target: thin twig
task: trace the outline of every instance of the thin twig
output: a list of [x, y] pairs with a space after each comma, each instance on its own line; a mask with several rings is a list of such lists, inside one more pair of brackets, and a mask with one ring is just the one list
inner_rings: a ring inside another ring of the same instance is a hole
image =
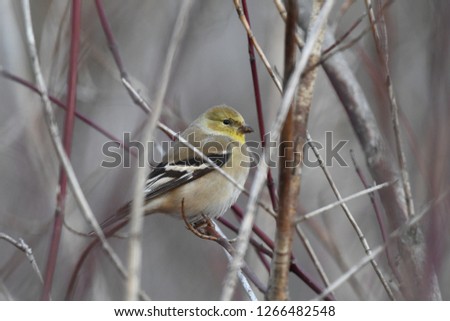
[[[142, 235], [144, 208], [145, 190], [145, 182], [150, 170], [147, 165], [149, 152], [148, 148], [148, 144], [144, 144], [144, 167], [136, 167], [136, 182], [134, 192], [134, 196], [131, 208], [130, 229], [130, 235], [128, 251], [128, 274], [127, 291], [126, 296], [127, 300], [137, 300], [139, 291], [142, 265]], [[187, 18], [193, 3], [192, 1], [183, 1], [178, 13], [164, 63], [163, 69], [155, 99], [153, 112], [148, 119], [143, 131], [143, 141], [148, 142], [153, 140], [154, 132], [159, 121], [163, 106], [163, 101], [165, 97], [176, 52], [182, 38], [186, 29]]]
[[[270, 264], [267, 259], [263, 254], [264, 254], [260, 249], [261, 246], [265, 246], [263, 244], [257, 241], [252, 237], [250, 239], [250, 243], [253, 245], [256, 252], [261, 261], [261, 262], [268, 272], [270, 269]], [[217, 219], [217, 221], [223, 224], [223, 225], [237, 234], [239, 232], [239, 228], [235, 225], [233, 224], [222, 216]]]
[[[134, 149], [130, 149], [125, 142], [120, 139], [116, 137], [96, 123], [88, 118], [79, 113], [76, 109], [75, 112], [75, 116], [80, 120], [100, 133], [104, 136], [112, 141], [134, 156], [137, 155]], [[35, 85], [24, 79], [18, 76], [17, 76], [6, 70], [0, 64], [0, 74], [6, 78], [18, 83], [28, 88], [37, 94], [42, 95], [40, 91]], [[49, 100], [54, 104], [65, 111], [67, 111], [67, 108], [65, 104], [54, 96], [49, 95]]]
[[[107, 43], [112, 54], [115, 62], [119, 70], [121, 80], [127, 90], [130, 90], [124, 83], [131, 83], [120, 56], [117, 44], [114, 37], [109, 23], [106, 17], [102, 2], [101, 0], [96, 0], [95, 3], [98, 15], [105, 35], [108, 41]], [[135, 100], [134, 101], [144, 112], [148, 113], [152, 110], [147, 104], [143, 104]], [[134, 99], [138, 96], [132, 95], [130, 92], [130, 96]]]
[[[380, 23], [375, 25], [376, 18], [371, 0], [365, 0], [366, 6], [369, 13], [369, 19], [378, 55], [382, 65], [383, 73], [385, 80], [385, 85], [388, 93], [397, 158], [397, 163], [400, 169], [401, 183], [406, 211], [401, 212], [406, 216], [402, 220], [407, 219], [415, 215], [414, 204], [404, 150], [402, 146], [402, 142], [399, 121], [399, 109], [395, 95], [395, 91], [390, 72], [389, 63], [388, 40], [386, 25], [383, 11], [379, 12], [379, 17]], [[401, 244], [401, 248], [407, 261], [407, 273], [403, 273], [405, 281], [402, 281], [402, 285], [406, 284], [409, 291], [406, 295], [428, 299], [441, 299], [441, 293], [436, 274], [433, 267], [428, 261], [428, 257], [424, 255], [426, 243], [422, 237], [422, 232], [420, 228], [413, 226], [408, 234], [413, 245], [407, 248]], [[381, 3], [377, 1], [377, 8], [381, 7]]]
[[[313, 69], [323, 63], [334, 55], [351, 47], [356, 43], [370, 31], [370, 26], [362, 31], [361, 33], [345, 44], [341, 46], [339, 46], [352, 32], [357, 27], [358, 27], [367, 15], [367, 11], [359, 17], [349, 28], [343, 35], [336, 40], [325, 49], [323, 50], [321, 59], [313, 66], [310, 68]], [[281, 0], [274, 0], [275, 5], [281, 16], [284, 21], [286, 21], [286, 11], [284, 6]], [[304, 42], [301, 38], [297, 32], [296, 37], [297, 43], [300, 49], [304, 47]], [[388, 0], [382, 7], [380, 11], [384, 10], [394, 2], [394, 0]]]
[[[297, 264], [298, 261], [291, 252], [291, 261], [290, 270], [293, 274], [297, 276], [313, 291], [318, 294], [323, 291], [320, 285], [306, 272]], [[259, 243], [250, 236], [250, 243], [255, 247], [260, 250], [264, 250], [262, 252], [272, 258], [273, 256], [274, 243], [266, 233], [261, 229], [257, 226], [255, 224], [252, 228], [253, 233], [260, 239], [269, 247], [270, 251], [266, 249], [262, 249]], [[234, 205], [232, 208], [237, 217], [242, 221], [244, 215], [242, 211], [238, 206]], [[330, 294], [331, 295], [326, 296], [324, 300], [335, 300], [334, 296]], [[240, 231], [237, 229], [232, 229], [236, 234]], [[222, 223], [222, 218], [220, 220]]]
[[[78, 64], [79, 45], [81, 18], [81, 0], [72, 0], [71, 17], [71, 28], [68, 78], [67, 79], [67, 99], [66, 104], [67, 108], [64, 126], [63, 143], [66, 154], [70, 157], [75, 117], [78, 70], [77, 66]], [[65, 212], [65, 203], [67, 188], [67, 174], [60, 165], [59, 190], [57, 198], [57, 203], [55, 211], [53, 228], [45, 275], [44, 284], [41, 299], [45, 300], [49, 300], [55, 271]]]
[[[378, 205], [376, 201], [375, 194], [371, 192], [371, 193], [368, 194], [369, 197], [376, 216], [377, 221], [380, 228], [381, 235], [383, 242], [385, 242], [387, 238], [386, 228], [385, 227], [383, 223], [382, 214]], [[356, 172], [364, 188], [366, 189], [370, 188], [368, 183], [355, 159], [354, 153], [352, 149], [350, 149], [350, 156], [354, 166]]]
[[376, 27], [375, 23], [376, 19], [371, 0], [365, 0], [367, 10], [369, 13], [369, 19], [378, 54], [383, 66], [386, 79], [386, 85], [389, 95], [393, 128], [394, 132], [395, 142], [398, 159], [407, 208], [408, 217], [414, 216], [414, 201], [412, 195], [410, 181], [406, 163], [406, 159], [402, 144], [399, 121], [399, 109], [394, 91], [393, 83], [391, 78], [389, 65], [388, 42], [386, 26], [384, 19], [384, 13], [380, 11], [379, 16], [380, 23]]
[[242, 24], [247, 32], [247, 34], [254, 46], [269, 74], [276, 86], [279, 91], [282, 92], [282, 86], [281, 82], [278, 78], [270, 64], [262, 49], [256, 39], [252, 31], [249, 23], [243, 11], [242, 5], [240, 0], [233, 0], [236, 11], [239, 18]]
[[303, 230], [299, 224], [296, 224], [295, 228], [297, 233], [297, 234], [304, 245], [307, 252], [326, 287], [329, 287], [330, 283], [325, 271], [317, 255]]
[[[317, 159], [322, 170], [328, 181], [330, 186], [338, 201], [342, 201], [342, 197], [332, 177], [324, 163], [316, 147], [312, 142], [310, 135], [308, 133], [308, 144], [312, 149]], [[371, 250], [369, 245], [361, 229], [351, 213], [348, 207], [345, 202], [341, 202], [340, 206], [343, 210], [346, 216], [356, 233], [367, 255], [370, 256], [371, 254]], [[394, 295], [388, 283], [380, 269], [377, 262], [374, 259], [370, 260], [372, 266], [374, 270], [381, 282], [391, 300], [395, 300]], [[389, 186], [389, 184], [384, 186], [385, 187]]]
[[[323, 68], [346, 112], [365, 155], [367, 165], [374, 180], [380, 182], [394, 181], [398, 179], [398, 168], [391, 152], [387, 146], [380, 132], [368, 100], [365, 94], [343, 54], [337, 53], [322, 64]], [[436, 275], [432, 277], [432, 291], [426, 294], [422, 291], [416, 289], [424, 289], [427, 285], [423, 283], [423, 268], [426, 262], [422, 228], [414, 226], [412, 233], [406, 234], [397, 245], [403, 258], [399, 262], [399, 268], [404, 267], [401, 273], [402, 277], [402, 283], [407, 291], [402, 293], [408, 298], [414, 298], [414, 292], [419, 293], [423, 298], [440, 299], [441, 295]], [[395, 227], [402, 226], [407, 216], [404, 192], [400, 182], [380, 191], [380, 197], [391, 226]], [[335, 41], [332, 35], [327, 33], [325, 43], [330, 46]], [[298, 23], [303, 24], [302, 19]]]
[[[265, 137], [266, 130], [265, 132], [264, 116], [262, 108], [262, 104], [260, 91], [258, 74], [254, 50], [254, 45], [251, 37], [247, 34], [248, 41], [249, 57], [251, 69], [255, 100], [258, 120], [258, 124], [262, 148], [265, 148], [266, 144]], [[277, 212], [278, 206], [278, 200], [275, 188], [275, 184], [272, 176], [272, 172], [269, 167], [267, 174], [267, 186], [271, 200], [273, 210]], [[250, 20], [248, 11], [247, 6], [246, 0], [242, 0], [242, 5], [245, 17], [248, 22], [249, 28], [251, 28]]]
[[312, 211], [302, 216], [296, 220], [297, 224], [301, 222], [323, 213], [327, 211], [338, 206], [341, 206], [346, 203], [352, 200], [371, 193], [375, 191], [380, 189], [385, 188], [393, 184], [392, 182], [387, 182], [380, 184], [363, 190], [353, 194], [344, 198], [339, 198], [339, 200], [335, 202], [329, 204], [318, 209]]
[[[194, 227], [189, 221], [185, 213], [184, 206], [184, 199], [182, 199], [180, 211], [183, 219], [187, 228], [195, 235], [200, 238], [206, 240], [213, 241], [220, 245], [226, 253], [228, 261], [231, 261], [234, 250], [224, 234], [221, 230], [220, 227], [209, 218], [204, 216], [204, 220], [199, 223], [203, 225]], [[254, 284], [264, 293], [266, 289], [256, 276], [249, 268], [245, 265], [238, 275], [240, 281], [244, 289], [252, 301], [257, 301], [256, 296], [251, 288], [247, 279], [244, 274], [248, 275]], [[207, 233], [202, 233], [204, 229]], [[201, 228], [202, 232], [199, 232]]]
[[[327, 217], [325, 217], [324, 220], [325, 225], [319, 224], [319, 222], [314, 220], [309, 221], [308, 228], [315, 234], [317, 238], [322, 244], [327, 251], [329, 255], [335, 262], [337, 266], [340, 273], [349, 269], [349, 264], [347, 260], [344, 256], [341, 249], [334, 238], [333, 233], [330, 233], [331, 227], [328, 223]], [[349, 285], [352, 289], [355, 294], [357, 299], [363, 300], [365, 297], [365, 291], [363, 288], [361, 283], [355, 278], [351, 278], [349, 281]]]
[[33, 269], [37, 275], [42, 285], [44, 282], [44, 280], [40, 270], [37, 264], [31, 248], [32, 247], [28, 246], [22, 238], [20, 238], [16, 240], [10, 236], [4, 233], [0, 232], [0, 239], [2, 239], [8, 242], [16, 247], [16, 248], [25, 253]]
[[[386, 228], [383, 222], [382, 215], [381, 211], [376, 201], [375, 194], [371, 192], [368, 194], [373, 207], [378, 224], [380, 228], [381, 236], [384, 243], [386, 242], [388, 236], [387, 235]], [[357, 163], [352, 150], [350, 150], [350, 155], [355, 168], [355, 170], [363, 185], [365, 189], [369, 189], [369, 184], [367, 183], [365, 178], [362, 172]], [[388, 247], [386, 250], [386, 256], [390, 267], [397, 279], [397, 282], [401, 280], [400, 276], [398, 275], [398, 271], [395, 265], [394, 259], [391, 254], [391, 252]]]
[[[247, 295], [251, 301], [258, 301], [258, 300], [247, 278], [242, 271], [239, 271], [238, 276], [239, 280]], [[225, 235], [218, 225], [214, 222], [213, 221], [214, 227], [214, 228], [218, 234], [222, 237], [222, 239], [226, 240], [226, 236]], [[232, 258], [232, 257], [231, 253], [224, 248], [224, 251], [226, 254], [228, 261], [231, 262]]]
[[[346, 32], [345, 32], [330, 46], [325, 49], [322, 53], [324, 57], [322, 59], [319, 63], [323, 63], [323, 60], [327, 59], [329, 54], [334, 54], [330, 52], [332, 51], [342, 43], [361, 23], [368, 14], [367, 10], [365, 13], [364, 13], [357, 19], [355, 21], [349, 28]], [[359, 40], [360, 38], [370, 31], [370, 27], [364, 29], [358, 36], [354, 38]], [[381, 9], [383, 11], [394, 2], [394, 0], [390, 0], [385, 3]], [[354, 40], [353, 40], [349, 42], [354, 44], [355, 40]], [[337, 50], [343, 50], [344, 47], [341, 47], [341, 48]], [[348, 48], [347, 44], [344, 49]], [[376, 23], [380, 22], [377, 19]], [[377, 13], [381, 15], [381, 12]]]
[[89, 233], [81, 232], [72, 227], [64, 220], [63, 222], [63, 226], [70, 232], [75, 235], [85, 238], [92, 238], [97, 237], [93, 234]]
[[107, 241], [88, 203], [75, 174], [73, 168], [61, 142], [59, 131], [48, 95], [46, 85], [41, 70], [40, 64], [38, 58], [31, 16], [29, 0], [22, 0], [22, 5], [24, 17], [27, 44], [34, 74], [43, 104], [44, 108], [46, 123], [49, 131], [50, 137], [58, 157], [67, 175], [69, 186], [79, 206], [80, 210], [86, 219], [90, 224], [98, 236], [104, 250], [122, 276], [126, 278], [126, 272], [122, 263]]
[[450, 190], [443, 193], [437, 198], [433, 201], [429, 202], [421, 212], [407, 220], [404, 225], [391, 232], [386, 242], [373, 249], [371, 254], [364, 257], [358, 262], [350, 269], [336, 280], [322, 293], [318, 296], [311, 300], [319, 300], [323, 299], [325, 295], [330, 293], [334, 291], [351, 277], [365, 266], [372, 260], [382, 253], [393, 240], [400, 237], [401, 238], [403, 234], [407, 233], [410, 228], [418, 223], [433, 206], [441, 201], [446, 198]]
[[[205, 229], [209, 235], [211, 235], [216, 238], [215, 242], [221, 246], [225, 250], [230, 254], [231, 260], [235, 254], [235, 250], [226, 237], [222, 237], [215, 229], [215, 224], [210, 224], [212, 225], [207, 225]], [[265, 294], [267, 290], [266, 286], [259, 279], [255, 273], [251, 270], [247, 264], [243, 264], [240, 272], [242, 272], [255, 286], [262, 294]]]
[[[274, 149], [265, 149], [264, 152], [265, 159], [259, 163], [257, 169], [250, 193], [246, 214], [243, 219], [238, 237], [236, 248], [236, 253], [229, 267], [222, 292], [221, 296], [222, 300], [230, 300], [233, 294], [236, 284], [237, 273], [242, 265], [244, 256], [246, 252], [250, 235], [255, 217], [257, 198], [258, 200], [265, 179], [268, 166], [268, 161]], [[333, 0], [328, 0], [323, 7], [308, 39], [304, 48], [303, 53], [296, 64], [296, 66], [284, 90], [283, 98], [276, 118], [271, 131], [273, 134], [272, 138], [277, 142], [280, 135], [281, 128], [284, 122], [301, 75], [306, 65], [307, 61], [322, 27], [326, 20], [334, 2]]]
[[[95, 246], [101, 242], [99, 238], [95, 234], [95, 237], [87, 246], [83, 251], [80, 256], [72, 272], [70, 277], [69, 282], [65, 296], [64, 300], [72, 300], [75, 292], [76, 286], [81, 269], [84, 263], [87, 259], [90, 253], [95, 247]], [[112, 236], [117, 231], [123, 227], [128, 222], [124, 221], [119, 224], [111, 229], [112, 230], [105, 231], [105, 236], [108, 238]], [[145, 293], [143, 296], [149, 297]]]

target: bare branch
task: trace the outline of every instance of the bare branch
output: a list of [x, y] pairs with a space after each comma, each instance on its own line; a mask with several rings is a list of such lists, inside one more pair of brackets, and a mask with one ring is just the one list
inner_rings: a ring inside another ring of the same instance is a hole
[[[369, 18], [376, 47], [382, 66], [385, 78], [385, 85], [388, 91], [395, 142], [395, 146], [398, 159], [398, 165], [400, 169], [404, 200], [406, 204], [406, 210], [403, 214], [408, 218], [414, 216], [415, 212], [408, 171], [407, 170], [406, 160], [402, 144], [398, 113], [399, 115], [399, 110], [390, 73], [387, 32], [383, 11], [379, 12], [380, 23], [375, 25], [376, 18], [371, 0], [365, 0], [366, 6], [369, 13]], [[406, 276], [409, 292], [415, 291], [420, 297], [437, 299], [441, 298], [440, 290], [435, 272], [432, 266], [429, 278], [423, 278], [427, 264], [424, 250], [425, 244], [419, 228], [414, 226], [408, 235], [415, 235], [414, 240], [410, 240], [414, 246], [406, 249], [402, 244], [401, 249], [406, 254], [405, 258], [412, 261], [411, 267], [408, 264], [404, 267], [409, 270]], [[377, 9], [381, 3], [377, 1]], [[411, 289], [412, 285], [416, 289]], [[407, 294], [409, 297], [412, 293]]]
[[[369, 193], [370, 200], [372, 204], [378, 224], [380, 228], [381, 236], [384, 243], [387, 239], [387, 233], [385, 225], [382, 218], [382, 214], [377, 202], [375, 198], [375, 193]], [[350, 155], [355, 168], [355, 170], [363, 185], [365, 189], [369, 189], [369, 184], [367, 183], [365, 178], [355, 159], [353, 154], [353, 150], [350, 150]], [[398, 282], [401, 280], [395, 265], [395, 261], [391, 254], [391, 252], [388, 247], [386, 250], [386, 255], [388, 263]]]
[[[348, 207], [345, 202], [341, 202], [340, 206], [343, 210], [346, 216], [356, 233], [367, 255], [370, 256], [371, 254], [371, 250], [369, 245], [361, 229], [351, 213]], [[309, 145], [312, 149], [316, 157], [319, 162], [320, 166], [328, 181], [338, 201], [342, 201], [342, 197], [332, 177], [324, 163], [316, 147], [312, 142], [311, 138], [308, 133], [308, 141]], [[377, 275], [391, 300], [396, 300], [391, 289], [383, 274], [378, 266], [378, 264], [373, 258], [370, 262]]]
[[[221, 300], [230, 300], [233, 294], [236, 284], [237, 274], [242, 264], [247, 248], [252, 226], [256, 215], [256, 205], [265, 180], [268, 167], [268, 161], [274, 150], [265, 148], [264, 153], [265, 159], [259, 163], [257, 169], [250, 193], [246, 214], [242, 222], [236, 246], [236, 253], [229, 267], [222, 292]], [[271, 131], [274, 141], [278, 141], [281, 129], [286, 117], [301, 75], [306, 66], [307, 61], [319, 34], [326, 20], [334, 2], [333, 0], [328, 0], [323, 7], [312, 30], [309, 38], [304, 47], [303, 53], [296, 63], [296, 66], [289, 80], [285, 89], [281, 105]]]
[[[306, 67], [309, 71], [302, 74], [297, 94], [286, 119], [282, 133], [280, 149], [281, 160], [280, 177], [280, 208], [277, 220], [277, 227], [275, 241], [274, 259], [272, 261], [268, 293], [267, 298], [271, 300], [287, 300], [289, 296], [288, 283], [290, 254], [292, 250], [292, 240], [294, 232], [294, 219], [298, 210], [298, 200], [301, 184], [301, 173], [303, 161], [303, 146], [307, 139], [307, 129], [309, 114], [311, 107], [317, 69], [311, 69], [320, 59], [324, 30], [322, 28], [314, 45]], [[297, 26], [298, 10], [296, 1], [289, 1], [288, 5], [286, 25], [285, 62], [285, 79], [289, 79], [290, 74], [294, 66], [296, 46], [295, 36]], [[309, 33], [323, 4], [323, 0], [315, 0], [313, 4], [313, 9], [311, 15]], [[286, 146], [282, 142], [293, 142], [294, 146]], [[294, 164], [294, 170], [290, 164]]]
[[[105, 129], [90, 119], [84, 116], [75, 109], [75, 116], [87, 125], [91, 127], [104, 136], [114, 142], [125, 150], [130, 152], [134, 156], [136, 156], [136, 153], [134, 149], [130, 149], [122, 140], [116, 137]], [[39, 95], [42, 94], [36, 86], [28, 81], [4, 69], [2, 65], [0, 65], [0, 74], [6, 78], [18, 83], [28, 88]], [[49, 100], [54, 104], [65, 111], [67, 110], [66, 105], [60, 100], [53, 96], [49, 95]]]
[[[217, 224], [207, 217], [197, 225], [195, 227], [189, 222], [184, 210], [184, 198], [181, 204], [181, 215], [187, 228], [195, 235], [200, 238], [205, 240], [214, 241], [222, 247], [226, 254], [229, 261], [231, 261], [234, 250], [230, 243]], [[240, 281], [249, 297], [252, 301], [257, 301], [256, 297], [245, 276], [246, 274], [249, 278], [262, 293], [266, 293], [266, 288], [259, 280], [255, 274], [251, 271], [247, 265], [244, 265], [238, 275]]]
[[16, 247], [16, 248], [25, 253], [33, 269], [37, 275], [42, 285], [44, 281], [40, 270], [37, 264], [31, 248], [25, 242], [22, 238], [19, 238], [18, 241], [13, 238], [10, 236], [4, 233], [0, 232], [0, 239], [2, 239], [8, 242]]
[[371, 0], [365, 0], [367, 10], [369, 14], [370, 23], [378, 54], [383, 66], [386, 79], [386, 86], [388, 90], [390, 103], [392, 120], [394, 132], [397, 155], [399, 164], [407, 209], [408, 217], [414, 216], [414, 205], [408, 171], [407, 170], [406, 159], [402, 145], [399, 121], [399, 108], [395, 97], [393, 84], [391, 78], [389, 64], [388, 43], [386, 25], [384, 19], [384, 15], [383, 11], [379, 12], [380, 17], [379, 18], [380, 21], [378, 25], [375, 24], [376, 19]]
[[388, 239], [381, 245], [373, 249], [371, 255], [366, 256], [353, 266], [352, 268], [342, 275], [335, 281], [322, 293], [318, 296], [311, 300], [320, 300], [324, 298], [327, 294], [331, 293], [348, 280], [349, 278], [360, 270], [372, 260], [382, 253], [386, 249], [390, 242], [397, 238], [401, 238], [403, 234], [406, 234], [410, 228], [418, 223], [429, 211], [434, 205], [440, 202], [446, 198], [449, 193], [449, 189], [443, 193], [437, 198], [429, 203], [419, 214], [412, 217], [406, 221], [404, 225], [391, 232]]
[[[326, 287], [330, 286], [329, 278], [328, 278], [324, 269], [320, 261], [309, 240], [303, 230], [299, 224], [296, 224], [295, 227], [297, 234], [304, 245], [307, 252]], [[329, 293], [332, 294], [334, 297], [334, 293]]]
[[[290, 270], [293, 274], [297, 276], [313, 291], [318, 294], [322, 292], [322, 289], [318, 283], [313, 279], [299, 266], [295, 257], [291, 254]], [[258, 227], [259, 226], [253, 225], [252, 230], [271, 250], [266, 249], [263, 245], [257, 242], [254, 238], [250, 237], [250, 243], [259, 251], [272, 258], [273, 256], [274, 243], [265, 232]], [[236, 205], [232, 207], [237, 217], [238, 217], [241, 221], [244, 215], [241, 210]], [[229, 227], [236, 233], [238, 233], [239, 229], [229, 224], [224, 220], [222, 216], [219, 221]], [[324, 300], [335, 300], [334, 296], [330, 294], [331, 295], [326, 296]]]
[[244, 14], [242, 6], [240, 0], [233, 0], [239, 18], [253, 44], [268, 72], [270, 76], [274, 82], [279, 91], [282, 92], [282, 88], [281, 81], [279, 80], [265, 55], [255, 37], [254, 36], [249, 24]]
[[[284, 5], [281, 0], [274, 0], [274, 3], [282, 18], [286, 23], [287, 17], [287, 13]], [[304, 46], [304, 42], [303, 40], [297, 32], [295, 34], [295, 38], [297, 43], [300, 48], [303, 48]]]
[[[73, 0], [71, 6], [71, 31], [70, 52], [68, 64], [69, 66], [67, 81], [67, 108], [64, 125], [63, 143], [65, 151], [69, 158], [71, 152], [73, 132], [75, 120], [76, 100], [78, 72], [77, 64], [78, 64], [79, 43], [81, 19], [81, 0]], [[44, 284], [41, 298], [44, 300], [49, 300], [54, 276], [61, 237], [63, 221], [64, 221], [66, 192], [67, 192], [67, 173], [60, 167], [59, 188], [59, 192], [57, 198], [57, 204], [55, 209], [53, 229], [47, 261]]]
[[[255, 37], [251, 38], [248, 33], [247, 37], [248, 39], [249, 57], [251, 69], [254, 92], [256, 107], [258, 119], [258, 124], [262, 148], [265, 148], [266, 144], [265, 137], [266, 132], [265, 128], [264, 119], [260, 90], [258, 74], [254, 50], [254, 46], [253, 41], [257, 42], [256, 41]], [[272, 172], [269, 167], [267, 174], [267, 186], [271, 200], [273, 210], [277, 212], [278, 204], [278, 198], [276, 193], [275, 184], [272, 176]], [[247, 7], [246, 0], [242, 0], [243, 9], [245, 17], [248, 21], [248, 24], [250, 28], [250, 21]]]
[[[247, 278], [242, 271], [239, 271], [238, 276], [240, 282], [246, 293], [251, 301], [258, 301], [258, 300]], [[217, 223], [213, 222], [215, 230], [222, 238], [226, 240], [226, 236], [220, 228]], [[232, 257], [231, 253], [224, 248], [224, 253], [225, 251], [228, 261], [230, 262], [232, 261]]]
[[[128, 273], [127, 292], [126, 296], [127, 300], [137, 300], [140, 286], [142, 255], [142, 235], [144, 208], [145, 190], [145, 182], [150, 170], [146, 165], [148, 164], [148, 144], [144, 144], [144, 167], [136, 167], [136, 181], [131, 211], [130, 226], [130, 235], [128, 251]], [[143, 131], [143, 142], [153, 141], [154, 131], [159, 121], [163, 105], [163, 101], [165, 97], [167, 90], [175, 54], [177, 49], [186, 29], [187, 18], [193, 3], [192, 1], [183, 1], [176, 20], [172, 36], [168, 48], [160, 82], [160, 86], [156, 94], [154, 105], [155, 105], [152, 115], [148, 119]]]
[[[287, 300], [289, 297], [289, 291], [288, 282], [290, 261], [292, 249], [292, 222], [296, 214], [298, 205], [298, 197], [300, 189], [301, 159], [296, 159], [296, 155], [294, 152], [296, 146], [287, 146], [284, 144], [280, 144], [280, 154], [279, 191], [280, 201], [278, 215], [276, 219], [276, 231], [274, 249], [274, 255], [271, 263], [269, 285], [266, 297], [267, 300]], [[289, 0], [287, 3], [287, 14], [285, 34], [284, 71], [284, 79], [286, 83], [289, 78], [295, 66], [296, 55], [297, 47], [295, 43], [295, 38], [298, 13], [298, 5], [296, 0]], [[298, 107], [298, 102], [294, 99], [291, 104], [284, 124], [281, 133], [280, 142], [295, 142], [299, 134], [294, 117]], [[298, 164], [293, 170], [291, 164]], [[311, 52], [310, 60], [315, 53]]]
[[126, 272], [122, 263], [117, 255], [107, 241], [104, 234], [89, 205], [79, 183], [69, 159], [61, 142], [59, 131], [48, 95], [46, 85], [42, 74], [37, 52], [31, 16], [29, 0], [21, 0], [24, 16], [27, 44], [34, 74], [43, 104], [44, 108], [46, 122], [52, 142], [62, 165], [67, 174], [69, 185], [81, 211], [86, 219], [90, 224], [97, 235], [101, 243], [104, 250], [122, 276], [126, 278]]
[[[375, 181], [380, 182], [396, 181], [400, 175], [398, 168], [393, 160], [392, 154], [383, 140], [366, 96], [342, 53], [338, 52], [321, 63], [336, 93], [347, 113], [350, 121], [364, 151], [368, 167]], [[435, 273], [431, 276], [429, 285], [422, 284], [424, 269], [426, 261], [424, 238], [422, 230], [417, 226], [412, 226], [413, 231], [404, 235], [397, 245], [401, 253], [402, 258], [400, 262], [401, 274], [403, 278], [402, 283], [408, 293], [404, 293], [406, 297], [415, 298], [414, 293], [424, 298], [440, 299], [441, 296]], [[404, 191], [400, 181], [380, 191], [380, 197], [392, 227], [402, 226], [407, 218], [407, 210]], [[335, 41], [334, 37], [327, 31], [324, 42], [325, 47], [331, 46]], [[298, 21], [303, 29], [308, 28], [303, 18]], [[419, 289], [430, 288], [431, 292], [425, 293]], [[301, 12], [309, 12], [305, 6]]]
[[371, 193], [377, 190], [379, 190], [387, 187], [393, 184], [393, 183], [386, 182], [381, 184], [368, 188], [344, 198], [341, 198], [337, 201], [332, 203], [310, 212], [302, 216], [296, 220], [297, 224], [301, 222], [323, 213], [330, 210], [331, 209], [338, 206], [341, 206], [349, 201]]

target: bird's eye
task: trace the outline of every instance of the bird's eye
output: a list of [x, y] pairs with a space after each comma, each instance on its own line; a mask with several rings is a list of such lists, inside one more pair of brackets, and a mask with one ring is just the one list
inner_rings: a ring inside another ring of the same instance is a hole
[[226, 125], [230, 125], [231, 124], [231, 120], [229, 119], [225, 119], [224, 121], [223, 119], [223, 124]]

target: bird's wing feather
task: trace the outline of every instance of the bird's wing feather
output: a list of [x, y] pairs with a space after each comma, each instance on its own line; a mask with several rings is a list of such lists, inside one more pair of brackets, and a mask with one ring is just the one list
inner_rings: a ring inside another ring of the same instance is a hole
[[[146, 201], [150, 200], [185, 184], [193, 181], [201, 177], [214, 170], [213, 166], [208, 163], [202, 158], [198, 157], [195, 157], [190, 159], [177, 161], [176, 163], [160, 163], [150, 174], [147, 180], [145, 189], [146, 197]], [[214, 154], [208, 155], [208, 158], [218, 166], [221, 167], [228, 161], [232, 154], [226, 152], [222, 154]]]

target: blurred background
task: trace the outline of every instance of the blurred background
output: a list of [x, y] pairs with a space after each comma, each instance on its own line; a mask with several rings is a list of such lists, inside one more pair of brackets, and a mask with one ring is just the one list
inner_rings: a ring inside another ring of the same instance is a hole
[[[396, 97], [401, 110], [401, 130], [417, 213], [439, 197], [420, 223], [425, 234], [426, 249], [437, 273], [443, 299], [450, 299], [449, 206], [450, 157], [449, 130], [450, 115], [448, 91], [450, 87], [449, 25], [450, 3], [446, 1], [392, 0], [385, 12], [389, 44], [390, 65]], [[59, 163], [47, 130], [40, 96], [3, 75], [0, 80], [0, 231], [16, 239], [22, 238], [32, 249], [40, 270], [44, 273], [51, 242], [59, 176]], [[187, 29], [175, 59], [161, 120], [175, 131], [181, 131], [200, 114], [213, 105], [228, 104], [238, 109], [253, 128], [258, 128], [246, 34], [231, 0], [196, 0], [189, 14]], [[200, 239], [187, 230], [182, 221], [159, 215], [145, 218], [142, 287], [153, 300], [219, 300], [228, 262], [223, 250], [215, 243]], [[110, 51], [93, 1], [82, 1], [81, 28], [76, 111], [121, 140], [127, 131], [137, 140], [147, 116], [130, 98], [120, 80], [120, 75]], [[124, 65], [134, 85], [149, 102], [154, 99], [181, 0], [153, 1], [130, 1], [104, 0], [105, 13], [110, 24]], [[71, 162], [96, 217], [100, 220], [110, 215], [132, 197], [134, 167], [102, 168], [102, 145], [110, 140], [77, 118], [74, 129]], [[350, 157], [350, 150], [354, 151], [356, 161], [369, 183], [373, 183], [358, 140], [342, 106], [323, 71], [319, 70], [308, 127], [313, 139], [325, 146], [325, 132], [332, 132], [334, 144], [341, 140], [348, 140], [340, 154], [349, 166], [332, 163], [329, 169], [342, 195], [347, 196], [364, 189]], [[67, 98], [67, 79], [70, 42], [71, 1], [39, 1], [31, 1], [32, 16], [41, 64], [50, 95], [64, 102]], [[335, 280], [365, 255], [357, 236], [346, 219], [341, 208], [337, 207], [304, 223], [302, 227], [331, 281]], [[343, 53], [369, 102], [387, 146], [395, 151], [388, 97], [371, 33], [367, 32]], [[19, 1], [0, 0], [0, 64], [3, 70], [35, 84], [26, 46], [23, 15]], [[124, 282], [102, 250], [95, 247], [77, 274], [77, 281], [69, 299], [82, 300], [120, 300], [124, 298]], [[0, 300], [38, 300], [42, 292], [42, 284], [24, 254], [4, 240], [0, 240]], [[272, 0], [247, 0], [253, 32], [272, 66], [279, 74], [283, 75], [284, 23]], [[51, 295], [54, 300], [65, 300], [74, 268], [89, 240], [63, 227]], [[372, 267], [367, 265], [333, 293], [341, 300], [386, 300], [387, 296]], [[336, 200], [320, 168], [304, 167], [299, 203], [303, 213], [319, 208]], [[338, 39], [366, 12], [364, 1], [336, 1], [329, 20], [328, 30]], [[380, 228], [368, 195], [347, 203], [372, 248], [382, 244]], [[266, 128], [270, 128], [280, 104], [281, 96], [260, 60], [256, 56]], [[74, 230], [87, 233], [90, 229], [69, 190], [66, 201], [65, 222]], [[293, 250], [298, 265], [323, 287], [317, 272], [301, 241], [296, 236]], [[316, 295], [298, 276], [292, 275], [290, 282], [291, 299], [308, 300]], [[251, 248], [245, 261], [265, 284], [268, 279], [268, 272]], [[273, 240], [276, 221], [264, 211], [259, 212], [256, 224]], [[111, 244], [125, 263], [127, 256], [127, 240], [111, 237]], [[395, 291], [396, 282], [384, 254], [376, 260]], [[370, 26], [366, 16], [344, 42], [348, 43]], [[56, 106], [55, 110], [62, 133], [65, 113]], [[163, 132], [157, 132], [155, 142], [170, 140]], [[238, 226], [238, 221], [230, 210], [224, 217]], [[234, 299], [247, 299], [239, 285]], [[245, 210], [248, 198], [242, 195], [237, 203]], [[264, 189], [261, 199], [270, 204], [269, 193]], [[256, 130], [248, 139], [259, 141], [259, 135]], [[309, 1], [301, 1], [301, 9], [310, 8]], [[278, 168], [271, 168], [277, 185]], [[236, 234], [222, 227], [231, 239]], [[246, 186], [250, 188], [253, 179], [252, 172]]]

